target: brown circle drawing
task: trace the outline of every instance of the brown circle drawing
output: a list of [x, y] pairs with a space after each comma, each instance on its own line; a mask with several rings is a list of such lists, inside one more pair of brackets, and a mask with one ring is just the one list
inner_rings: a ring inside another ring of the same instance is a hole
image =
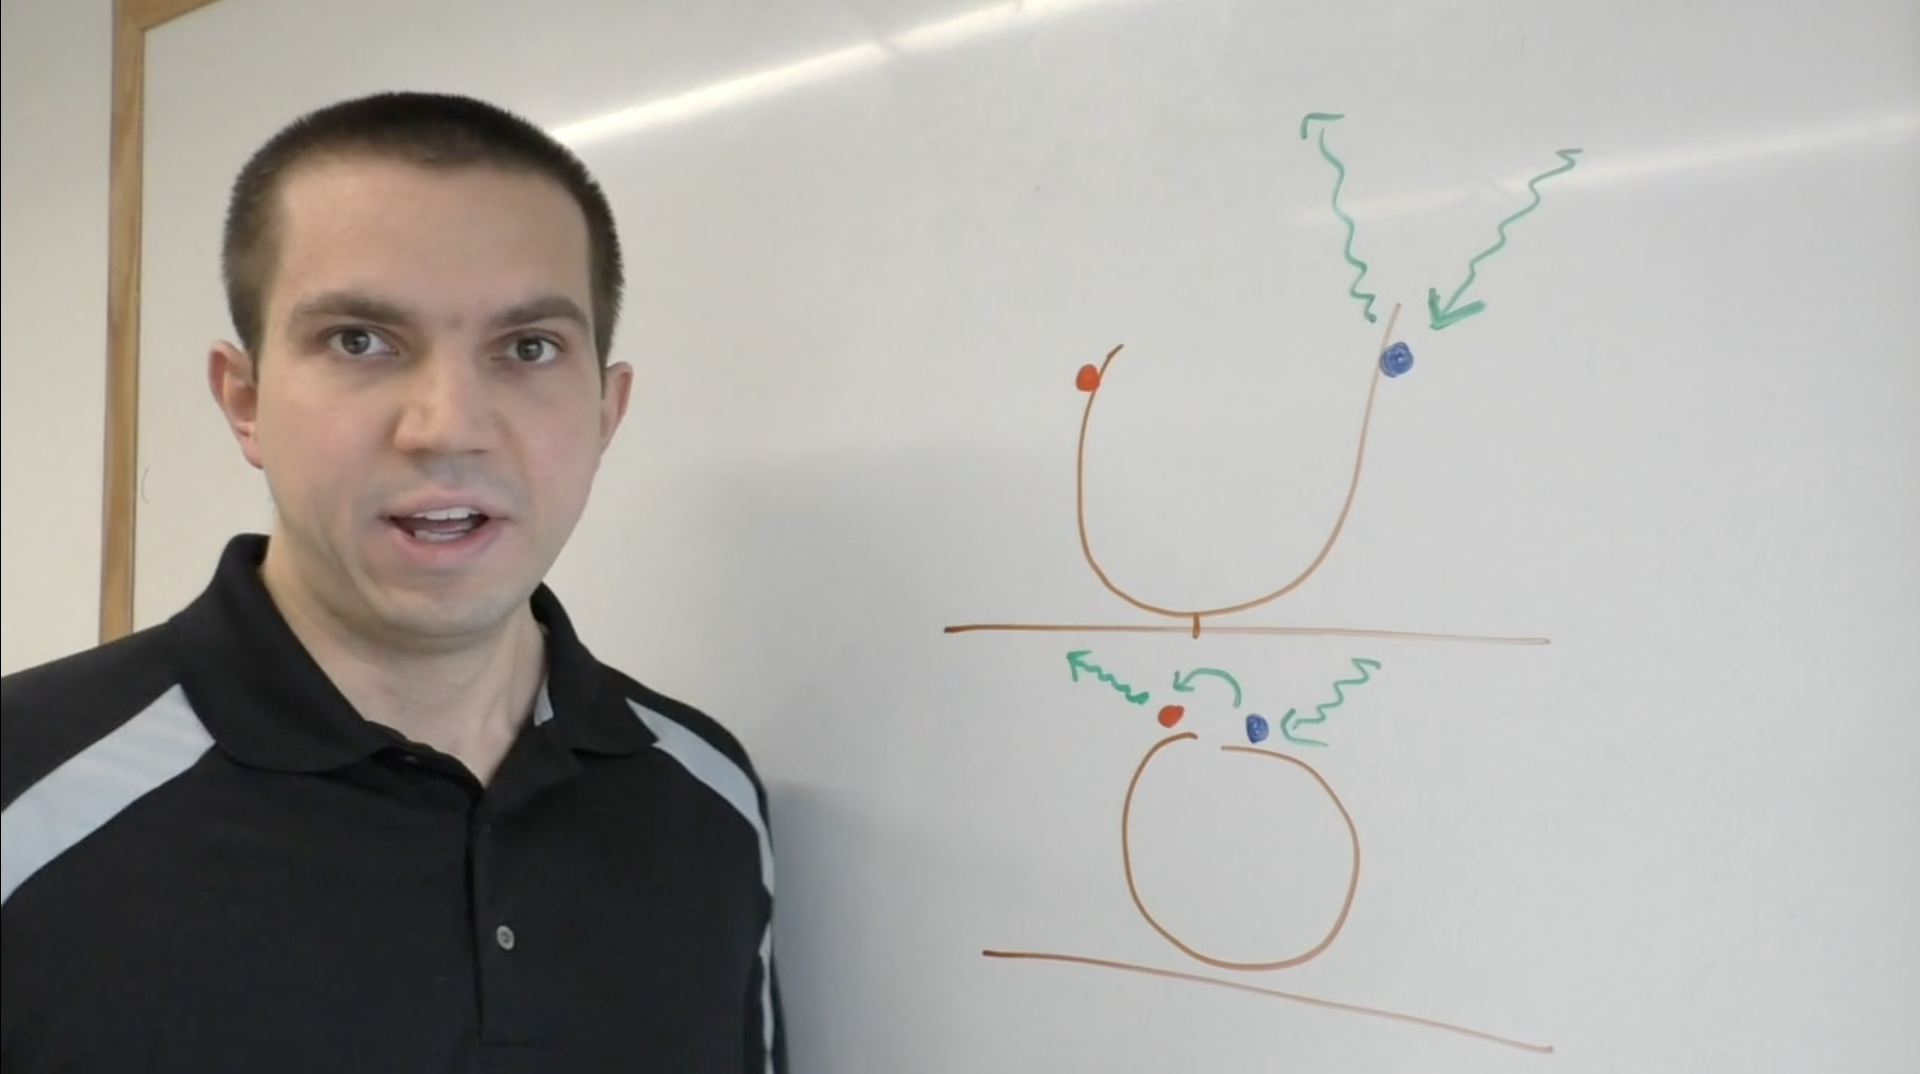
[[1296, 768], [1312, 778], [1334, 806], [1345, 825], [1352, 847], [1352, 865], [1338, 914], [1324, 935], [1310, 948], [1292, 956], [1276, 960], [1242, 961], [1219, 958], [1197, 950], [1164, 925], [1149, 909], [1141, 895], [1135, 880], [1130, 826], [1134, 800], [1142, 775], [1160, 752], [1172, 744], [1197, 740], [1197, 734], [1186, 732], [1164, 738], [1153, 745], [1139, 763], [1129, 783], [1123, 810], [1121, 827], [1123, 863], [1129, 893], [1139, 913], [1155, 931], [1189, 957], [1215, 967], [1242, 970], [1276, 970], [1305, 963], [1318, 956], [1330, 946], [1342, 930], [1349, 916], [1360, 876], [1360, 848], [1357, 830], [1348, 811], [1328, 782], [1309, 764], [1289, 755], [1257, 747], [1223, 746], [1220, 751], [1264, 757]]

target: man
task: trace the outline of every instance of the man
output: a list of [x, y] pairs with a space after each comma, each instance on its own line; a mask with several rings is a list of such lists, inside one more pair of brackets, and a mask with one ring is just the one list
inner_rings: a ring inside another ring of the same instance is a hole
[[784, 1071], [785, 1045], [771, 945], [774, 878], [764, 789], [740, 744], [712, 719], [597, 662], [542, 579], [578, 522], [600, 460], [626, 410], [633, 371], [607, 361], [622, 292], [621, 256], [609, 204], [581, 163], [538, 129], [495, 107], [458, 96], [383, 93], [318, 111], [285, 128], [246, 165], [232, 189], [223, 264], [237, 342], [211, 348], [208, 383], [246, 460], [263, 471], [277, 511], [271, 533], [233, 538], [204, 594], [163, 625], [4, 679], [4, 859], [0, 1066], [13, 1070], [322, 1071]]

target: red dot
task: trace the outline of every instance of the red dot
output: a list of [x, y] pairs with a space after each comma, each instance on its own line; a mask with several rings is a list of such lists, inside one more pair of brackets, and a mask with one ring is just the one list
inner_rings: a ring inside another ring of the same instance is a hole
[[1162, 707], [1159, 712], [1158, 721], [1163, 727], [1171, 728], [1178, 724], [1184, 716], [1185, 711], [1184, 706], [1171, 704]]
[[1100, 386], [1101, 376], [1100, 371], [1094, 365], [1088, 364], [1082, 366], [1078, 371], [1075, 382], [1078, 390], [1089, 393], [1094, 392]]

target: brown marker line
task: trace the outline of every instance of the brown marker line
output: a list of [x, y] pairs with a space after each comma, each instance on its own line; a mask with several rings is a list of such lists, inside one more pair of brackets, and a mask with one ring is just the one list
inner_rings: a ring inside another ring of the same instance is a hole
[[1461, 1034], [1487, 1042], [1539, 1054], [1553, 1054], [1553, 1046], [1529, 1043], [1454, 1024], [1414, 1015], [1325, 999], [1302, 994], [1261, 987], [1199, 975], [1116, 961], [1068, 954], [1032, 951], [1008, 951], [988, 949], [981, 952], [986, 958], [1049, 961], [1103, 968], [1230, 989], [1322, 1008], [1359, 1014]]
[[[1253, 626], [1208, 627], [1206, 633], [1223, 635], [1302, 636], [1336, 636], [1418, 641], [1438, 641], [1506, 645], [1550, 645], [1547, 637], [1500, 636], [1407, 631], [1367, 628]], [[949, 625], [943, 628], [943, 633], [954, 634], [977, 632], [1082, 632], [1102, 633], [1191, 634], [1191, 627], [1185, 626], [1129, 624], [982, 622]]]
[[[1088, 393], [1076, 448], [1076, 518], [1083, 558], [1106, 589], [1132, 606], [1149, 613], [1189, 620], [1192, 633], [1198, 638], [1203, 618], [1231, 614], [1252, 609], [1274, 601], [1305, 583], [1325, 562], [1342, 532], [1357, 493], [1362, 474], [1365, 452], [1377, 390], [1382, 374], [1377, 360], [1371, 379], [1359, 435], [1349, 489], [1330, 532], [1318, 554], [1298, 576], [1265, 595], [1235, 604], [1205, 609], [1175, 609], [1148, 603], [1134, 596], [1116, 584], [1101, 566], [1092, 550], [1086, 522], [1085, 495], [1086, 442], [1093, 406], [1104, 384], [1108, 368], [1121, 349], [1117, 346], [1108, 353], [1099, 369], [1100, 377], [1095, 389]], [[1391, 338], [1401, 307], [1396, 304], [1385, 328], [1376, 356], [1384, 352]]]
[[1163, 749], [1182, 741], [1198, 741], [1195, 732], [1185, 732], [1164, 738], [1148, 749], [1133, 773], [1124, 799], [1121, 823], [1122, 864], [1128, 891], [1138, 912], [1157, 933], [1189, 957], [1218, 968], [1263, 971], [1286, 968], [1305, 963], [1319, 956], [1338, 938], [1351, 912], [1361, 874], [1361, 849], [1356, 826], [1340, 797], [1316, 769], [1299, 759], [1267, 749], [1253, 747], [1223, 746], [1222, 751], [1270, 758], [1297, 767], [1315, 781], [1337, 809], [1350, 837], [1352, 864], [1340, 910], [1328, 932], [1311, 948], [1288, 958], [1264, 961], [1227, 960], [1204, 953], [1190, 946], [1161, 923], [1148, 908], [1138, 887], [1133, 867], [1130, 834], [1131, 812], [1139, 784], [1149, 765]]

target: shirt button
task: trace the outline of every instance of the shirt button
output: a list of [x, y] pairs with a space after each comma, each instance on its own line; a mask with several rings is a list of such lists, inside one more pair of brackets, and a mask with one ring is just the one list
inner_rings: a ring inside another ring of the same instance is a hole
[[516, 938], [512, 929], [504, 924], [496, 928], [495, 935], [496, 943], [502, 950], [511, 951], [515, 946]]

